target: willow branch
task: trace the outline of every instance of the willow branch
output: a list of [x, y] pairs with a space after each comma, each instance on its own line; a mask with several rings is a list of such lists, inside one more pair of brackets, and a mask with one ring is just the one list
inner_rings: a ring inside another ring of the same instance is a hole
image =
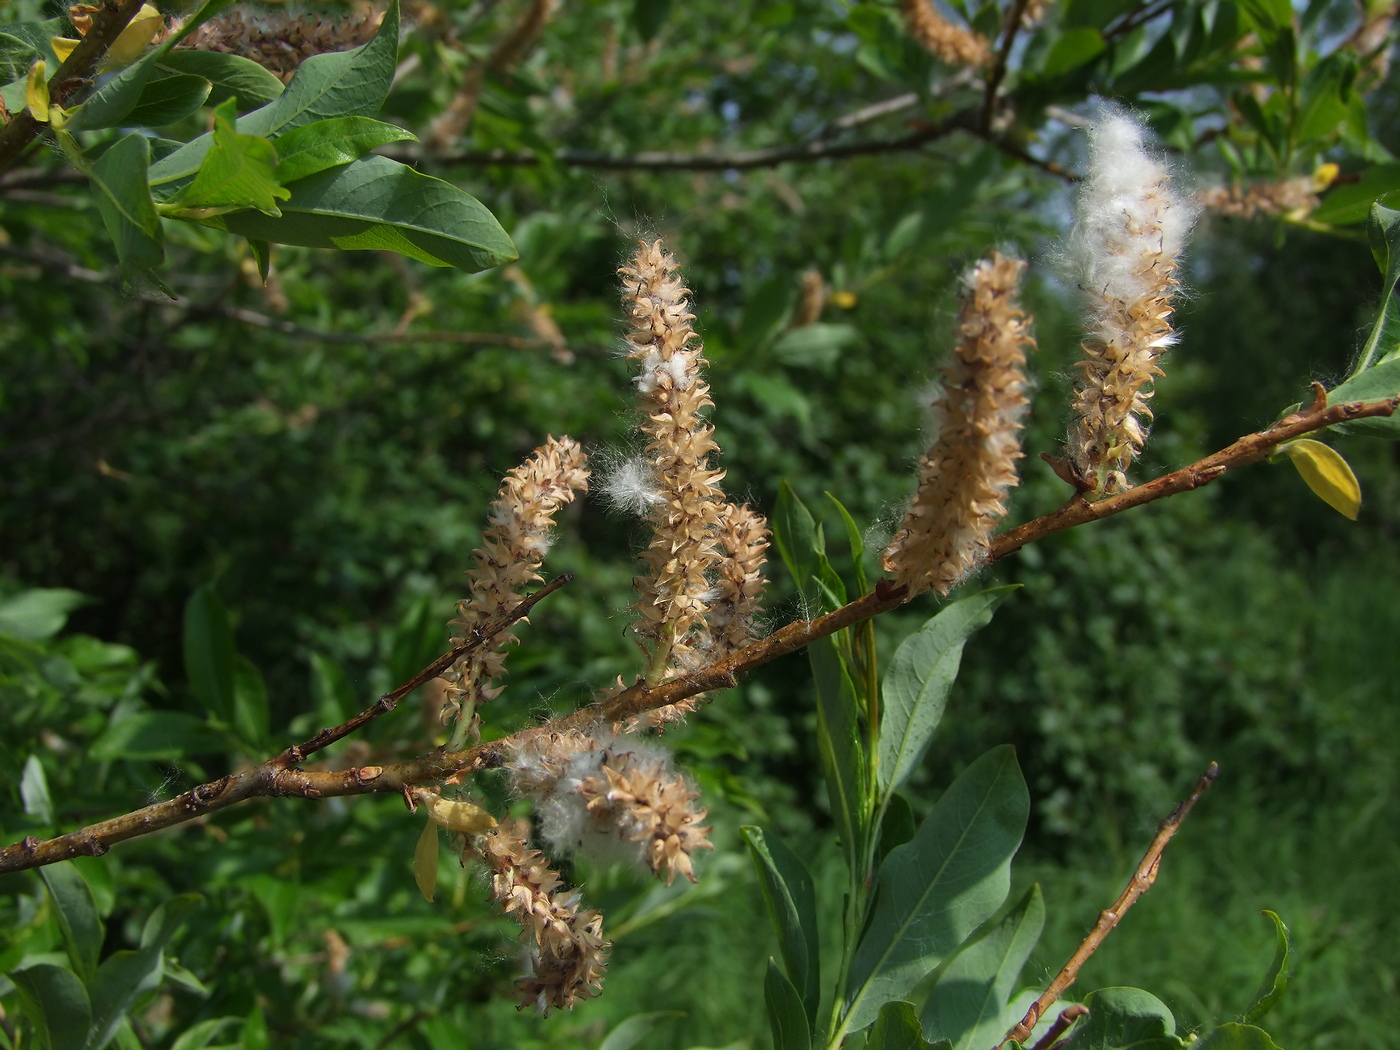
[[[91, 82], [103, 57], [141, 8], [143, 0], [102, 0], [100, 11], [95, 15], [92, 26], [48, 82], [50, 105], [67, 108]], [[39, 134], [43, 126], [27, 108], [15, 115], [0, 133], [0, 172], [10, 168]]]
[[[0, 850], [0, 874], [37, 867], [80, 855], [100, 855], [115, 843], [175, 825], [254, 797], [291, 796], [313, 798], [403, 791], [406, 787], [499, 766], [510, 749], [531, 736], [619, 723], [694, 696], [735, 685], [740, 674], [806, 647], [815, 641], [899, 607], [908, 599], [906, 590], [882, 579], [873, 591], [840, 608], [813, 619], [795, 621], [726, 658], [651, 688], [640, 681], [612, 698], [501, 739], [458, 752], [435, 751], [400, 763], [335, 771], [308, 771], [289, 768], [288, 751], [251, 769], [192, 789], [176, 798], [48, 840], [30, 838]], [[1343, 422], [1392, 414], [1400, 405], [1400, 396], [1385, 401], [1326, 404], [1326, 392], [1317, 386], [1312, 406], [1193, 464], [1115, 496], [1092, 504], [1078, 495], [1062, 508], [1001, 535], [992, 543], [991, 560], [1002, 558], [1034, 540], [1210, 483], [1237, 466], [1262, 460], [1282, 442]]]
[[1101, 912], [1098, 921], [1047, 989], [1028, 1010], [1024, 1017], [997, 1046], [997, 1050], [1010, 1041], [1025, 1042], [1040, 1017], [1075, 981], [1081, 968], [1119, 922], [1128, 909], [1154, 884], [1163, 852], [1198, 800], [1209, 788], [1218, 775], [1218, 765], [1213, 761], [1196, 784], [1190, 796], [1179, 804], [1159, 826], [1157, 833], [1123, 892], [1110, 909]]
[[986, 80], [980, 126], [991, 132], [996, 111], [997, 95], [1006, 73], [1010, 54], [1030, 0], [1014, 0], [1004, 17], [1002, 41], [994, 56], [992, 67]]

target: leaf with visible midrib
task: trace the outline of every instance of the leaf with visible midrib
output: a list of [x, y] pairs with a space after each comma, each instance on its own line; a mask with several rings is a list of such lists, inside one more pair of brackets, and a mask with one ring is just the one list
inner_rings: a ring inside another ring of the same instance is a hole
[[[1372, 207], [1368, 230], [1373, 254], [1383, 275], [1384, 295], [1376, 321], [1356, 364], [1346, 380], [1327, 395], [1329, 404], [1393, 397], [1400, 392], [1400, 287], [1400, 211], [1377, 204]], [[1376, 417], [1350, 422], [1335, 428], [1348, 433], [1360, 433], [1400, 440], [1400, 413], [1387, 417]]]
[[449, 265], [473, 272], [508, 263], [518, 257], [512, 242], [491, 213], [473, 197], [449, 184], [382, 157], [372, 156], [311, 176], [291, 185], [291, 197], [281, 205], [282, 217], [275, 218], [250, 211], [234, 212], [210, 219], [207, 224], [257, 240], [322, 248], [392, 250], [433, 265]]
[[1010, 861], [1021, 841], [1029, 809], [1028, 793], [1011, 746], [999, 746], [978, 759], [947, 790], [909, 843], [892, 850], [880, 866], [873, 916], [852, 960], [845, 1028], [857, 1032], [874, 1021], [882, 1004], [903, 996], [1003, 904], [1010, 886]]
[[146, 177], [150, 154], [148, 140], [140, 134], [133, 133], [125, 136], [105, 151], [93, 165], [91, 175], [100, 212], [110, 235], [115, 243], [122, 268], [127, 272], [148, 272], [163, 261], [162, 232]]

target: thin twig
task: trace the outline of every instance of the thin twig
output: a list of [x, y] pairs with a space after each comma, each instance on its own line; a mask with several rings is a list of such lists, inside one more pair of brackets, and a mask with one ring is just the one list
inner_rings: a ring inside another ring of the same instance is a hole
[[997, 95], [1006, 73], [1010, 54], [1025, 15], [1029, 0], [1014, 0], [1005, 16], [1002, 42], [995, 54], [992, 68], [986, 80], [980, 125], [986, 132], [991, 133], [996, 110]]
[[[618, 723], [697, 695], [733, 686], [741, 674], [899, 606], [907, 600], [907, 590], [882, 579], [871, 592], [834, 611], [814, 619], [795, 621], [719, 661], [649, 689], [640, 681], [614, 697], [516, 734], [459, 752], [434, 751], [399, 763], [321, 772], [285, 768], [275, 758], [249, 770], [195, 788], [179, 797], [48, 840], [34, 838], [0, 849], [0, 874], [33, 868], [80, 855], [102, 855], [111, 844], [159, 830], [250, 798], [291, 796], [313, 798], [401, 791], [406, 787], [500, 765], [511, 748], [534, 735]], [[1342, 422], [1393, 414], [1400, 405], [1400, 396], [1387, 400], [1327, 405], [1325, 391], [1308, 408], [1187, 467], [1094, 504], [1076, 495], [1066, 506], [1002, 535], [992, 544], [991, 559], [1000, 558], [1037, 539], [1158, 499], [1209, 484], [1233, 467], [1263, 459], [1282, 442]]]
[[[103, 57], [141, 8], [143, 0], [103, 0], [90, 29], [48, 81], [49, 104], [54, 107], [68, 107], [91, 82]], [[0, 172], [10, 168], [37, 137], [45, 125], [38, 121], [27, 107], [8, 122], [0, 133]]]
[[1064, 1008], [1056, 1018], [1047, 1032], [1035, 1045], [1031, 1050], [1049, 1050], [1070, 1026], [1079, 1018], [1089, 1014], [1089, 1009], [1081, 1004], [1073, 1004]]
[[1155, 881], [1163, 851], [1199, 799], [1218, 776], [1218, 765], [1212, 761], [1187, 799], [1179, 803], [1169, 816], [1159, 824], [1157, 833], [1125, 889], [1110, 909], [1101, 912], [1098, 921], [1047, 989], [1028, 1010], [1024, 1017], [997, 1046], [996, 1050], [1013, 1040], [1023, 1042], [1031, 1033], [1040, 1017], [1075, 981], [1081, 968], [1140, 896], [1150, 889]]

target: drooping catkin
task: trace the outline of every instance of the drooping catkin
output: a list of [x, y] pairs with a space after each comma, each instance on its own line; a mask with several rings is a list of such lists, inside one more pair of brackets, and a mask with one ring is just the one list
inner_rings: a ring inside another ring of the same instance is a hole
[[656, 685], [671, 668], [686, 668], [707, 644], [706, 615], [713, 600], [711, 577], [723, 556], [718, 543], [725, 501], [719, 484], [724, 472], [710, 468], [710, 458], [718, 449], [704, 415], [712, 405], [702, 371], [702, 349], [691, 323], [694, 319], [674, 258], [657, 241], [640, 245], [629, 265], [620, 268], [631, 328], [625, 339], [626, 354], [637, 366], [639, 429], [647, 442], [639, 460], [629, 469], [635, 491], [627, 496], [652, 526], [652, 540], [643, 557], [649, 572], [635, 579], [638, 594], [636, 631], [649, 658], [647, 681]]
[[529, 848], [524, 821], [505, 824], [470, 839], [470, 848], [480, 855], [490, 869], [492, 893], [505, 912], [520, 922], [530, 972], [517, 981], [522, 1006], [532, 1006], [547, 1015], [550, 1009], [571, 1009], [577, 1000], [594, 997], [600, 992], [610, 944], [602, 936], [602, 914], [579, 908], [580, 896], [577, 891], [562, 891], [562, 881], [539, 851]]
[[1005, 514], [1007, 493], [1017, 484], [1016, 460], [1021, 457], [1020, 432], [1026, 406], [1024, 369], [1026, 348], [1033, 345], [1026, 316], [1015, 302], [1023, 263], [994, 253], [970, 271], [959, 316], [959, 338], [952, 358], [943, 369], [942, 391], [933, 408], [941, 423], [937, 438], [918, 466], [918, 491], [903, 524], [882, 556], [883, 567], [914, 594], [931, 587], [945, 594], [984, 561], [992, 531]]
[[665, 877], [669, 885], [678, 873], [695, 882], [692, 857], [696, 850], [713, 848], [702, 822], [707, 812], [693, 804], [699, 795], [686, 778], [672, 769], [669, 753], [657, 743], [600, 731], [528, 735], [507, 756], [504, 764], [513, 788], [533, 801], [544, 841], [558, 855], [580, 854], [602, 864], [620, 861]]
[[[452, 646], [463, 646], [491, 617], [513, 611], [523, 599], [522, 589], [540, 578], [539, 571], [549, 545], [556, 511], [588, 488], [587, 456], [573, 439], [551, 437], [522, 464], [508, 473], [490, 512], [491, 525], [483, 535], [483, 547], [473, 552], [476, 564], [469, 572], [469, 596], [457, 603], [457, 616], [450, 622]], [[468, 735], [475, 736], [479, 722], [476, 706], [499, 695], [503, 687], [495, 683], [504, 675], [505, 648], [517, 640], [513, 633], [502, 632], [491, 645], [479, 647], [459, 658], [441, 677], [449, 682], [443, 712], [443, 722], [458, 719], [452, 743], [459, 746]]]
[[1084, 491], [1104, 496], [1130, 487], [1125, 472], [1146, 442], [1154, 377], [1163, 375], [1157, 360], [1177, 339], [1171, 324], [1179, 258], [1194, 217], [1191, 207], [1169, 188], [1169, 170], [1143, 146], [1143, 129], [1129, 116], [1109, 111], [1091, 129], [1091, 170], [1079, 196], [1077, 222], [1070, 241], [1088, 305], [1087, 331], [1073, 405], [1076, 416], [1066, 445], [1070, 462]]
[[979, 34], [947, 19], [938, 11], [930, 0], [900, 0], [900, 8], [908, 33], [936, 58], [948, 65], [978, 68], [986, 64], [989, 53], [988, 41]]

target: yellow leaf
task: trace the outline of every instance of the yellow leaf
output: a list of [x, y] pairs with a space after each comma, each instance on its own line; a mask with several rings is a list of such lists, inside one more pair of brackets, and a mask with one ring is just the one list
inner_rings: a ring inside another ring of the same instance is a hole
[[432, 821], [450, 830], [472, 834], [489, 830], [497, 825], [495, 818], [484, 809], [468, 801], [447, 799], [423, 789], [417, 789], [414, 794], [425, 806]]
[[26, 106], [36, 121], [46, 123], [49, 118], [49, 93], [45, 62], [39, 59], [29, 71], [25, 96]]
[[1350, 520], [1357, 520], [1362, 497], [1359, 483], [1347, 462], [1332, 448], [1316, 440], [1300, 439], [1285, 444], [1281, 448], [1290, 458], [1304, 480], [1316, 495]]
[[55, 36], [51, 38], [50, 43], [52, 48], [60, 62], [66, 61], [73, 50], [77, 47], [80, 42], [79, 40]]
[[154, 7], [149, 4], [144, 5], [112, 45], [103, 61], [103, 70], [110, 70], [129, 64], [139, 57], [164, 24], [164, 16]]
[[1312, 189], [1314, 193], [1319, 193], [1330, 187], [1340, 173], [1340, 166], [1334, 162], [1328, 162], [1319, 165], [1312, 174]]
[[439, 841], [438, 825], [430, 819], [425, 824], [415, 849], [413, 867], [416, 884], [422, 894], [429, 903], [434, 901], [437, 881]]
[[857, 296], [853, 292], [846, 290], [838, 290], [831, 294], [828, 301], [834, 306], [843, 309], [851, 309], [857, 304]]

